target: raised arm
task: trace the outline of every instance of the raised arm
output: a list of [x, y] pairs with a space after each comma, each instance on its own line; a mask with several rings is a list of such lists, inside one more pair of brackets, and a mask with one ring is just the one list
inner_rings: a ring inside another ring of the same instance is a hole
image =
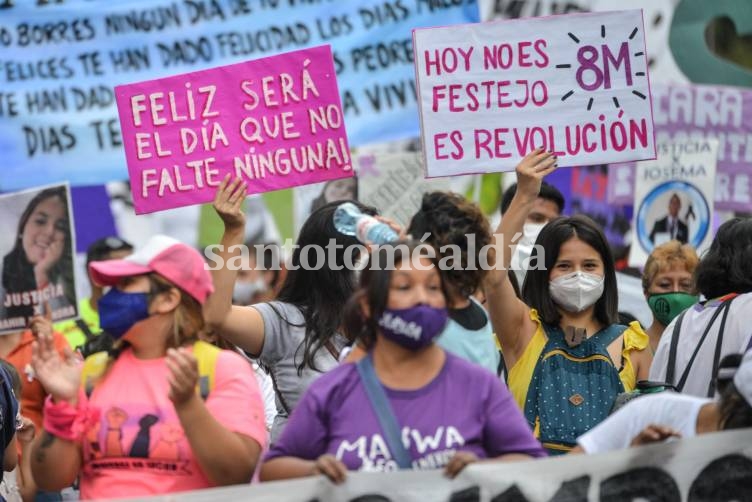
[[73, 484], [78, 474], [82, 463], [80, 440], [73, 428], [74, 416], [86, 413], [86, 403], [78, 402], [81, 377], [81, 364], [68, 347], [65, 351], [65, 358], [61, 358], [54, 346], [53, 338], [42, 334], [32, 346], [32, 364], [36, 377], [56, 404], [54, 407], [51, 402], [45, 403], [45, 428], [51, 426], [55, 428], [54, 433], [47, 430], [43, 431], [40, 438], [33, 445], [31, 455], [31, 471], [39, 489], [57, 492]]
[[[264, 341], [264, 324], [261, 315], [253, 307], [240, 307], [232, 305], [232, 294], [237, 274], [237, 266], [227, 266], [240, 264], [241, 249], [245, 232], [245, 216], [242, 210], [242, 204], [247, 192], [247, 186], [238, 178], [231, 182], [228, 174], [218, 189], [213, 206], [224, 223], [224, 232], [218, 250], [214, 250], [215, 262], [210, 265], [215, 292], [205, 302], [203, 313], [207, 327], [232, 343], [254, 355], [260, 354]], [[217, 262], [222, 265], [217, 267]]]
[[522, 232], [524, 224], [538, 196], [543, 178], [557, 168], [557, 158], [550, 153], [538, 148], [523, 158], [516, 169], [518, 183], [515, 195], [494, 236], [497, 264], [487, 275], [484, 284], [484, 290], [487, 300], [487, 307], [497, 337], [500, 343], [507, 367], [511, 368], [523, 352], [534, 331], [534, 326], [529, 317], [529, 307], [517, 297], [508, 277], [509, 269], [517, 241]]

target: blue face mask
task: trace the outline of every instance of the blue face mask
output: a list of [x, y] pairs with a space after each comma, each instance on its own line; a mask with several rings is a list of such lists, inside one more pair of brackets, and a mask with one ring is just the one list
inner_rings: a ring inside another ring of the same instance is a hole
[[149, 317], [148, 307], [149, 303], [149, 295], [146, 293], [129, 293], [113, 288], [99, 300], [98, 305], [101, 329], [116, 339], [120, 339], [134, 324]]

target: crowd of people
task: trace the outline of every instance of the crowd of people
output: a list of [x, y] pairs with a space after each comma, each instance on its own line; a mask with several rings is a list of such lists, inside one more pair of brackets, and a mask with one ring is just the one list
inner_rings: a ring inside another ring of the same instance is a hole
[[[55, 325], [45, 312], [35, 315], [26, 330], [0, 337], [2, 436], [5, 449], [2, 494], [7, 500], [54, 500], [75, 489], [82, 499], [143, 496], [318, 475], [343, 484], [349, 471], [381, 472], [402, 469], [441, 469], [452, 478], [471, 463], [528, 461], [552, 455], [592, 454], [721, 430], [752, 427], [752, 330], [746, 329], [746, 305], [752, 301], [752, 219], [735, 218], [721, 225], [708, 252], [700, 258], [691, 247], [674, 239], [656, 246], [643, 268], [643, 291], [654, 317], [650, 326], [625, 321], [619, 306], [614, 260], [602, 229], [585, 215], [563, 217], [564, 197], [542, 179], [559, 167], [555, 155], [536, 149], [517, 166], [517, 184], [503, 197], [501, 223], [494, 231], [476, 204], [449, 192], [428, 192], [406, 229], [379, 217], [375, 209], [350, 200], [366, 218], [373, 218], [400, 233], [397, 241], [378, 245], [338, 230], [333, 217], [342, 200], [320, 201], [301, 229], [286, 271], [270, 271], [266, 260], [242, 254], [246, 220], [241, 207], [248, 188], [238, 179], [224, 178], [213, 205], [224, 226], [218, 254], [226, 266], [209, 271], [202, 253], [167, 236], [154, 236], [139, 250], [115, 236], [105, 236], [90, 247], [86, 262], [93, 295], [79, 302], [81, 320]], [[319, 267], [301, 266], [307, 249], [328, 247], [337, 244]], [[44, 262], [25, 250], [31, 282]], [[363, 250], [355, 268], [348, 254], [356, 246]]]

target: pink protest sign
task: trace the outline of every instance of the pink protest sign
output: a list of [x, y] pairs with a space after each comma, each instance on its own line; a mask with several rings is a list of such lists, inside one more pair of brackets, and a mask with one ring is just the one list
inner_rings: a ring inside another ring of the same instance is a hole
[[116, 87], [115, 91], [136, 213], [140, 214], [211, 201], [221, 180], [229, 173], [246, 181], [252, 194], [352, 176], [353, 173], [330, 46], [321, 46], [247, 62]]
[[539, 146], [558, 155], [560, 165], [592, 165], [655, 158], [655, 141], [642, 14], [639, 10], [546, 17], [413, 30], [416, 77], [418, 85], [426, 175], [432, 177], [512, 170], [522, 157]]

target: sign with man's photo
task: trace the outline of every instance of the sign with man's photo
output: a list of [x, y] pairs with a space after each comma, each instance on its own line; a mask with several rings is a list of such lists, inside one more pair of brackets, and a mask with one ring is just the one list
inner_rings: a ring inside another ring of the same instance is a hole
[[673, 240], [690, 245], [700, 253], [709, 246], [712, 239], [713, 201], [716, 168], [719, 142], [714, 139], [688, 141], [680, 143], [658, 143], [658, 160], [638, 163], [637, 167], [633, 227], [633, 235], [629, 261], [631, 266], [641, 266], [655, 247]]

